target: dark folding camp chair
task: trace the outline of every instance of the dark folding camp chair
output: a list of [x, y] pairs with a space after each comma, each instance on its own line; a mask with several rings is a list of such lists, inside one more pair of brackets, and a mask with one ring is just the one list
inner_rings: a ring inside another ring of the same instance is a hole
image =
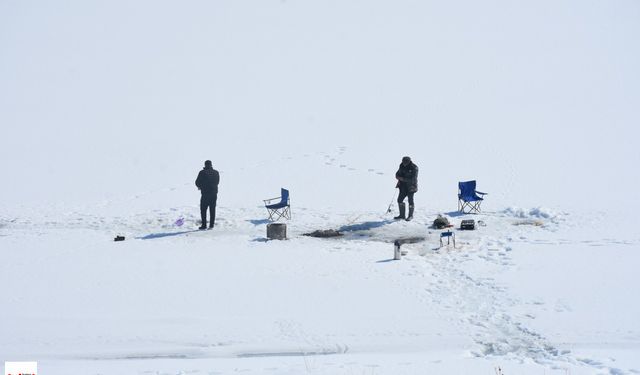
[[[473, 181], [459, 182], [458, 186], [459, 188], [458, 199], [458, 210], [463, 213], [470, 213], [474, 212], [479, 213], [480, 211], [480, 206], [484, 198], [487, 194], [476, 190], [476, 180], [471, 180]], [[468, 212], [465, 212], [465, 209], [468, 209]]]
[[[291, 212], [290, 207], [289, 192], [287, 189], [281, 188], [281, 197], [278, 197], [264, 200], [265, 206], [269, 214], [269, 220], [276, 221], [283, 217], [287, 219], [291, 219]], [[279, 199], [278, 203], [271, 203]]]

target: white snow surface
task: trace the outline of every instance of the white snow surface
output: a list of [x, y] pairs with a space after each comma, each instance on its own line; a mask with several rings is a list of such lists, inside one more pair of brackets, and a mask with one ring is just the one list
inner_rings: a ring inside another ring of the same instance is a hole
[[[640, 102], [640, 5], [633, 1], [440, 2], [392, 1], [181, 1], [105, 2], [0, 1], [0, 197], [0, 361], [37, 361], [40, 374], [531, 374], [640, 374], [640, 300], [638, 292], [640, 232], [637, 228]], [[395, 222], [394, 173], [403, 155], [410, 155], [420, 168], [415, 220]], [[221, 176], [215, 229], [199, 232], [199, 194], [193, 182], [205, 159], [211, 159]], [[261, 200], [277, 196], [282, 186], [291, 190], [292, 219], [287, 222], [288, 240], [266, 240], [267, 213]], [[457, 213], [457, 182], [473, 179], [487, 196], [479, 215]], [[449, 216], [457, 244], [440, 247], [440, 231], [429, 226], [439, 213]], [[394, 262], [393, 241], [408, 238], [423, 240], [401, 246], [408, 254]], [[325, 239], [302, 236], [317, 229], [336, 229], [345, 236]], [[479, 224], [474, 232], [456, 229], [464, 218]]]

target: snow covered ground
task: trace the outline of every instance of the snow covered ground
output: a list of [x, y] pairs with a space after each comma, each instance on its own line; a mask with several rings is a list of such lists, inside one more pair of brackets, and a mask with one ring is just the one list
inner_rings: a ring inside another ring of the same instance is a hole
[[[492, 202], [488, 200], [486, 212], [472, 217], [486, 224], [475, 231], [456, 231], [458, 246], [439, 248], [439, 231], [428, 228], [438, 211], [422, 206], [414, 222], [395, 222], [381, 212], [336, 211], [294, 203], [288, 241], [265, 241], [266, 211], [260, 207], [231, 207], [221, 203], [216, 229], [197, 232], [196, 205], [149, 209], [144, 201], [172, 201], [163, 190], [118, 202], [104, 202], [92, 209], [47, 212], [40, 218], [28, 211], [2, 220], [2, 294], [10, 307], [2, 310], [0, 351], [5, 359], [38, 360], [41, 373], [188, 373], [367, 373], [492, 373], [497, 365], [507, 373], [633, 374], [640, 368], [640, 307], [635, 286], [639, 261], [640, 239], [630, 223], [628, 230], [609, 212], [565, 212], [542, 208], [491, 210]], [[401, 261], [393, 261], [393, 239], [426, 236], [426, 241], [402, 246], [409, 252]], [[315, 229], [343, 230], [343, 238], [319, 239], [300, 235]], [[170, 194], [198, 197], [191, 185], [170, 190]], [[186, 225], [177, 228], [173, 222], [184, 215]], [[126, 235], [126, 242], [112, 242], [116, 234]], [[466, 216], [451, 215], [455, 224]]]
[[[288, 2], [126, 2], [58, 4], [0, 1], [0, 166], [3, 176], [0, 193], [0, 361], [38, 361], [40, 374], [232, 374], [497, 374], [614, 374], [640, 374], [640, 302], [637, 279], [640, 266], [640, 236], [637, 225], [640, 152], [637, 148], [640, 97], [639, 6], [634, 2], [439, 3], [406, 1]], [[392, 197], [395, 171], [403, 155], [410, 155], [421, 169], [414, 222], [394, 222], [385, 212]], [[211, 159], [221, 175], [216, 229], [198, 232], [198, 193], [193, 183], [204, 159]], [[278, 195], [280, 187], [290, 188], [293, 216], [286, 241], [267, 241], [265, 199]], [[480, 215], [461, 215], [456, 212], [457, 181], [478, 179], [478, 189], [489, 193]], [[429, 226], [438, 214], [447, 214], [456, 226], [467, 217], [485, 223], [474, 231], [456, 231], [456, 246], [439, 247], [439, 232]], [[403, 245], [408, 255], [393, 261], [393, 240], [424, 236], [424, 241]], [[345, 236], [322, 240], [301, 235], [319, 229], [337, 229]]]

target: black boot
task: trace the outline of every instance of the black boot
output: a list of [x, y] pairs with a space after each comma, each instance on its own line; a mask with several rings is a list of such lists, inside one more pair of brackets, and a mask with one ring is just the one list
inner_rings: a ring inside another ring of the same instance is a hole
[[399, 215], [393, 218], [396, 220], [405, 219], [405, 205], [403, 201], [402, 203], [398, 203], [399, 213]]
[[207, 212], [207, 207], [201, 200], [201, 207], [200, 205], [201, 213], [201, 225], [198, 229], [203, 230], [207, 228], [207, 222], [206, 218]]
[[407, 216], [406, 221], [411, 221], [413, 218], [414, 209], [414, 205], [409, 205], [409, 209], [408, 218]]
[[216, 214], [215, 213], [215, 206], [214, 206], [210, 209], [211, 211], [211, 217], [209, 225], [209, 229], [212, 229], [214, 226]]

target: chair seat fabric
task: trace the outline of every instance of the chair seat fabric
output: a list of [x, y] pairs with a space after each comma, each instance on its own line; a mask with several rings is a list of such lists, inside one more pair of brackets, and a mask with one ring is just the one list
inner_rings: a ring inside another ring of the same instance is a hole
[[459, 195], [459, 199], [466, 202], [475, 201], [480, 201], [484, 199], [478, 196], [463, 196]]
[[265, 208], [271, 209], [275, 209], [282, 208], [287, 206], [289, 205], [285, 202], [281, 202], [279, 203], [265, 206], [267, 207]]

